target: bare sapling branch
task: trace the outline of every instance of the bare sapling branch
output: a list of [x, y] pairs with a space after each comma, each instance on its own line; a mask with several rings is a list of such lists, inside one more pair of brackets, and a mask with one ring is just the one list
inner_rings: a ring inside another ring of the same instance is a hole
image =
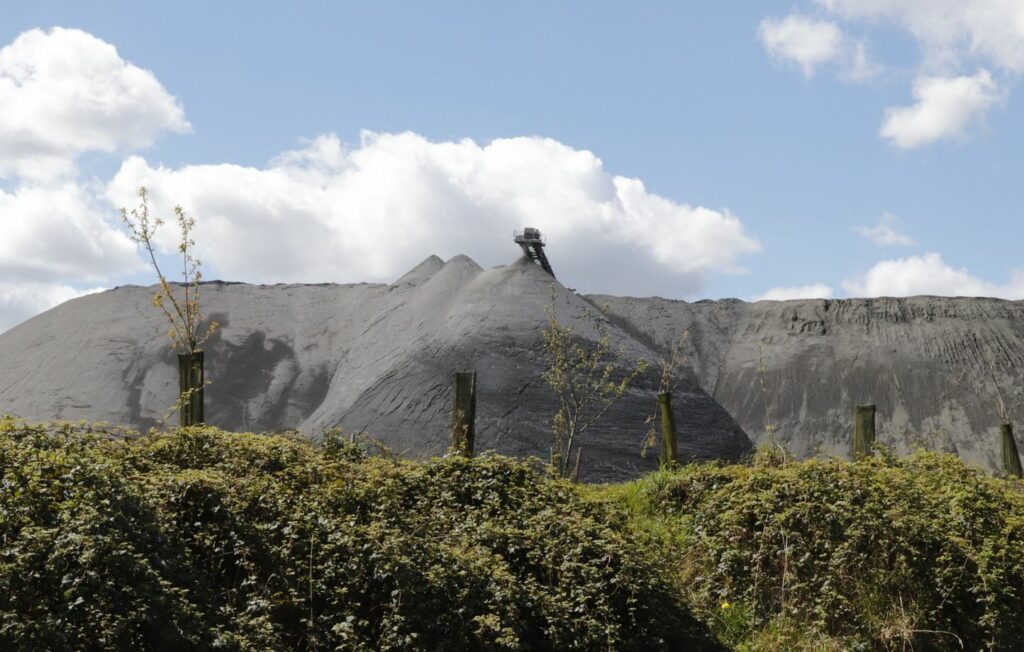
[[201, 386], [192, 387], [180, 393], [176, 402], [157, 421], [158, 429], [164, 427], [174, 414], [180, 413], [182, 407], [188, 405], [189, 402], [197, 398], [200, 393], [206, 386], [211, 384], [211, 380], [205, 380]]

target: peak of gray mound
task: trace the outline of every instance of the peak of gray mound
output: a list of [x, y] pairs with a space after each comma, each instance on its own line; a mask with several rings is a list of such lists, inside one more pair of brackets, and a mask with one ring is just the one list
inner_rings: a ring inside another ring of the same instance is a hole
[[471, 258], [469, 256], [462, 254], [457, 254], [444, 263], [446, 266], [450, 265], [471, 268], [478, 271], [482, 271], [483, 268]]
[[[567, 323], [594, 309], [589, 301], [570, 292], [533, 263], [483, 269], [465, 255], [443, 262], [432, 256], [391, 285], [286, 285], [210, 284], [203, 287], [203, 312], [222, 326], [205, 346], [207, 365], [207, 422], [225, 429], [263, 431], [297, 428], [313, 437], [332, 426], [366, 434], [407, 455], [443, 454], [448, 448], [453, 372], [474, 369], [478, 373], [477, 450], [547, 458], [550, 450], [550, 421], [556, 409], [555, 398], [540, 376], [544, 366], [543, 337], [553, 286], [558, 317]], [[0, 409], [34, 420], [56, 419], [105, 421], [146, 430], [166, 415], [175, 398], [177, 385], [175, 352], [170, 349], [163, 317], [150, 303], [156, 288], [124, 287], [64, 303], [0, 336], [0, 363], [6, 371], [0, 383]], [[582, 441], [584, 478], [606, 480], [629, 478], [656, 467], [656, 454], [641, 457], [647, 417], [656, 407], [657, 372], [652, 368]], [[725, 410], [689, 379], [676, 392], [681, 428], [681, 453], [685, 459], [735, 459], [750, 451], [750, 441]], [[614, 345], [632, 362], [640, 356], [653, 361], [658, 353], [618, 324], [611, 328]], [[597, 337], [593, 326], [581, 324], [579, 336]]]
[[397, 280], [392, 284], [397, 286], [404, 285], [418, 285], [431, 277], [444, 266], [444, 261], [435, 255], [431, 255]]

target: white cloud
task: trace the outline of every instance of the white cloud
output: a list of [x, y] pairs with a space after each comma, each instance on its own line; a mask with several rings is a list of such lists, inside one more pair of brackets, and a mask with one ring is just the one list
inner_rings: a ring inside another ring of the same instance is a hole
[[804, 76], [808, 78], [813, 76], [817, 67], [834, 61], [841, 57], [845, 48], [845, 36], [834, 22], [822, 21], [796, 14], [791, 14], [782, 19], [766, 18], [759, 25], [758, 34], [765, 49], [773, 56], [779, 59], [795, 62], [801, 69]]
[[59, 283], [45, 283], [23, 282], [13, 283], [4, 281], [0, 283], [0, 333], [33, 316], [71, 299], [102, 290], [102, 288], [81, 290]]
[[882, 70], [882, 66], [871, 59], [868, 54], [865, 41], [859, 40], [850, 45], [848, 51], [848, 61], [846, 69], [841, 73], [841, 77], [847, 80], [857, 82], [864, 82], [876, 76]]
[[4, 329], [40, 311], [87, 292], [82, 287], [131, 274], [142, 267], [136, 248], [117, 223], [116, 213], [97, 196], [97, 188], [74, 180], [77, 157], [86, 152], [110, 152], [147, 146], [162, 132], [186, 132], [190, 127], [178, 102], [166, 92], [153, 74], [121, 59], [113, 46], [80, 30], [55, 28], [48, 32], [37, 29], [25, 32], [0, 50], [0, 178], [16, 179], [7, 192], [0, 188], [0, 222], [4, 229], [0, 247], [0, 329]]
[[[145, 184], [158, 211], [180, 203], [198, 219], [197, 249], [214, 274], [231, 279], [255, 281], [351, 281], [395, 279], [431, 252], [444, 256], [467, 253], [485, 265], [508, 262], [518, 255], [511, 238], [512, 230], [535, 225], [548, 235], [548, 252], [558, 277], [579, 286], [584, 280], [597, 290], [645, 292], [674, 292], [696, 286], [707, 271], [741, 272], [740, 257], [760, 249], [737, 218], [728, 212], [687, 205], [648, 192], [639, 179], [610, 175], [596, 155], [541, 137], [498, 139], [484, 146], [468, 140], [434, 143], [414, 133], [380, 134], [366, 132], [357, 148], [345, 149], [335, 135], [320, 136], [301, 150], [283, 153], [263, 169], [230, 165], [197, 165], [174, 169], [150, 166], [142, 157], [129, 157], [109, 186], [107, 197], [116, 205], [135, 205], [134, 189]], [[160, 246], [173, 248], [173, 234], [168, 230]], [[658, 287], [647, 272], [664, 282]]]
[[[481, 146], [470, 140], [434, 143], [416, 134], [365, 134], [359, 146], [346, 149], [335, 136], [323, 136], [258, 168], [226, 164], [164, 168], [130, 156], [110, 184], [87, 183], [78, 175], [77, 158], [88, 152], [123, 152], [147, 146], [163, 133], [191, 130], [180, 103], [168, 93], [153, 74], [122, 59], [112, 45], [77, 29], [26, 31], [0, 50], [0, 179], [14, 180], [0, 192], [0, 221], [6, 230], [0, 244], [0, 328], [80, 293], [83, 287], [119, 281], [144, 269], [139, 253], [118, 222], [116, 207], [136, 205], [136, 186], [148, 185], [156, 212], [167, 219], [174, 204], [181, 204], [200, 220], [196, 235], [207, 276], [256, 281], [392, 281], [430, 253], [471, 255], [486, 265], [512, 261], [518, 254], [510, 232], [528, 225], [544, 229], [559, 279], [605, 291], [660, 292], [674, 297], [696, 288], [708, 272], [742, 272], [741, 257], [760, 248], [732, 213], [676, 202], [649, 192], [640, 180], [609, 174], [595, 155], [540, 137], [500, 139]], [[176, 248], [174, 223], [162, 229], [158, 244], [169, 255]]]
[[760, 22], [758, 35], [766, 51], [776, 59], [795, 63], [801, 70], [805, 78], [812, 78], [819, 67], [826, 65], [836, 65], [840, 77], [846, 81], [863, 82], [877, 75], [881, 67], [869, 58], [865, 41], [854, 39], [846, 35], [836, 23], [793, 13], [781, 19], [767, 17]]
[[834, 294], [833, 288], [823, 283], [817, 283], [811, 285], [799, 286], [775, 287], [770, 289], [755, 300], [773, 300], [810, 299], [821, 298], [823, 299], [832, 298]]
[[111, 152], [148, 146], [161, 134], [168, 131], [182, 133], [191, 129], [181, 106], [163, 87], [152, 73], [123, 60], [112, 45], [80, 30], [55, 28], [48, 32], [37, 29], [25, 32], [0, 50], [0, 178], [16, 176], [38, 180], [49, 179], [73, 173], [76, 156], [88, 151]]
[[0, 274], [5, 281], [20, 280], [35, 282], [75, 279], [75, 283], [94, 283], [110, 277], [137, 271], [140, 265], [135, 246], [121, 230], [109, 220], [116, 214], [104, 204], [97, 206], [90, 189], [71, 182], [42, 185], [21, 185], [11, 193], [0, 192], [0, 222], [5, 228], [0, 242]]
[[[758, 29], [765, 48], [775, 57], [797, 62], [806, 77], [811, 77], [820, 65], [837, 64], [839, 77], [860, 82], [876, 75], [881, 68], [868, 57], [864, 40], [854, 41], [843, 32], [854, 25], [872, 28], [895, 28], [908, 34], [918, 46], [922, 54], [914, 85], [914, 105], [888, 108], [878, 134], [898, 148], [908, 150], [962, 135], [969, 126], [980, 121], [991, 107], [1007, 95], [1003, 87], [1016, 75], [1024, 73], [1024, 3], [1020, 0], [815, 0], [823, 16], [814, 19], [794, 12], [784, 19], [765, 18]], [[963, 70], [978, 70], [972, 77]]]
[[962, 135], [969, 125], [982, 119], [989, 108], [1001, 99], [1002, 94], [988, 70], [980, 70], [976, 75], [955, 77], [922, 77], [915, 82], [913, 92], [916, 103], [907, 107], [894, 107], [886, 110], [886, 118], [878, 133], [897, 147], [905, 150], [920, 147], [940, 140]]
[[838, 16], [846, 19], [893, 23], [911, 34], [920, 45], [925, 55], [924, 67], [945, 71], [956, 67], [966, 58], [986, 60], [1007, 72], [1024, 73], [1024, 4], [1018, 0], [816, 0], [823, 6]]
[[877, 225], [872, 227], [856, 227], [855, 231], [875, 244], [879, 246], [913, 246], [914, 241], [911, 237], [896, 230], [897, 221], [895, 216], [889, 213], [884, 213], [881, 219]]
[[928, 253], [924, 255], [879, 262], [860, 278], [844, 281], [843, 286], [848, 295], [862, 297], [929, 295], [944, 296], [980, 296], [1016, 299], [1024, 298], [1024, 276], [1016, 273], [1008, 284], [1002, 285], [989, 282], [973, 276], [964, 268], [955, 268], [944, 262], [939, 253]]

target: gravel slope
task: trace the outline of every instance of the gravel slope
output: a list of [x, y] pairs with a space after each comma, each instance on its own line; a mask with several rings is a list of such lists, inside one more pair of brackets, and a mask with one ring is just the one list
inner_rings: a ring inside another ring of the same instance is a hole
[[[771, 412], [778, 435], [796, 455], [849, 455], [854, 405], [876, 403], [878, 440], [901, 454], [919, 446], [958, 453], [966, 462], [989, 469], [1001, 468], [994, 374], [1009, 410], [1021, 431], [1024, 357], [1024, 303], [985, 298], [950, 298], [930, 297], [742, 302], [735, 300], [689, 302], [599, 296], [593, 299], [609, 304], [613, 318], [628, 326], [636, 337], [658, 351], [667, 348], [677, 332], [689, 330], [688, 358], [695, 381], [735, 417], [752, 439], [764, 441], [765, 408], [757, 372], [760, 343]], [[1017, 448], [1024, 450], [1020, 431]]]
[[[204, 312], [223, 326], [207, 345], [207, 422], [226, 429], [266, 431], [295, 427], [314, 437], [331, 425], [364, 432], [407, 454], [438, 454], [447, 448], [454, 370], [475, 369], [478, 373], [477, 449], [547, 457], [550, 445], [549, 422], [555, 410], [554, 396], [539, 377], [543, 364], [542, 338], [553, 279], [530, 261], [484, 270], [467, 257], [457, 256], [446, 263], [432, 256], [393, 284], [257, 285], [211, 282], [202, 287]], [[144, 429], [155, 425], [174, 402], [177, 383], [174, 353], [169, 347], [163, 316], [150, 305], [155, 289], [129, 286], [69, 301], [0, 335], [0, 409], [31, 419], [99, 420]], [[653, 368], [583, 441], [583, 477], [611, 481], [635, 476], [656, 464], [655, 455], [640, 458], [646, 415], [654, 411], [658, 372]], [[728, 413], [699, 387], [694, 377], [676, 389], [683, 457], [735, 459], [750, 451], [750, 441]], [[612, 327], [613, 342], [629, 359], [658, 357], [650, 344], [632, 335], [630, 325]], [[555, 282], [556, 303], [561, 320], [574, 320], [593, 305]], [[582, 329], [581, 336], [594, 338], [594, 330]]]

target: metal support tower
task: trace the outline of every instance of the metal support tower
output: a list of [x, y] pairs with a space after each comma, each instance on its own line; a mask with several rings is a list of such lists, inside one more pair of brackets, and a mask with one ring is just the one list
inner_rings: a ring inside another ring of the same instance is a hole
[[526, 227], [522, 232], [514, 232], [514, 240], [522, 249], [524, 254], [533, 261], [537, 263], [549, 274], [553, 277], [556, 277], [547, 258], [543, 249], [547, 241], [538, 229], [530, 227]]

